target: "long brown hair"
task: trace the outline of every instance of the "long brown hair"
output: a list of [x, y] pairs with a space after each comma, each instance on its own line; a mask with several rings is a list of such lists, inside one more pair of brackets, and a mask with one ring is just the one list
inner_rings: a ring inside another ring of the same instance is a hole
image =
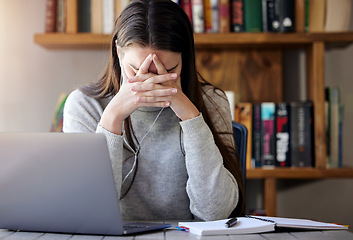
[[[244, 213], [245, 205], [244, 197], [243, 178], [241, 173], [238, 155], [234, 146], [226, 146], [219, 135], [226, 134], [232, 135], [232, 132], [218, 132], [212, 122], [207, 108], [204, 103], [203, 96], [207, 96], [203, 90], [203, 85], [211, 85], [206, 81], [197, 73], [195, 61], [195, 54], [193, 32], [191, 24], [188, 17], [179, 5], [170, 0], [137, 0], [131, 2], [124, 10], [116, 21], [115, 28], [115, 33], [111, 41], [111, 55], [109, 63], [103, 76], [98, 82], [92, 84], [81, 88], [84, 93], [97, 99], [116, 95], [119, 89], [121, 73], [119, 61], [117, 54], [116, 41], [118, 46], [123, 47], [127, 46], [132, 43], [136, 43], [160, 50], [166, 50], [181, 53], [183, 65], [180, 76], [182, 89], [184, 93], [203, 115], [205, 121], [208, 125], [213, 134], [215, 142], [223, 157], [224, 161], [224, 165], [235, 178], [239, 187], [239, 202], [236, 209], [231, 215], [240, 215]], [[124, 128], [126, 137], [130, 145], [134, 147], [133, 139], [134, 135], [131, 125], [130, 116], [124, 122]], [[211, 103], [217, 105], [210, 98]]]

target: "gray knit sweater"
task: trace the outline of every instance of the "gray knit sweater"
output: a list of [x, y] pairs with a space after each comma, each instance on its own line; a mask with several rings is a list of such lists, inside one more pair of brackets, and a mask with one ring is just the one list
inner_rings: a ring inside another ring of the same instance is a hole
[[[215, 143], [211, 132], [202, 115], [186, 121], [181, 121], [169, 107], [164, 109], [150, 132], [143, 141], [138, 156], [138, 166], [134, 168], [134, 154], [122, 136], [114, 134], [104, 129], [98, 124], [104, 109], [112, 98], [97, 100], [85, 95], [80, 90], [75, 90], [68, 97], [64, 111], [64, 132], [95, 132], [105, 134], [111, 159], [118, 195], [122, 194], [131, 185], [130, 191], [120, 201], [122, 213], [125, 220], [187, 219], [198, 218], [205, 220], [226, 219], [238, 203], [238, 185], [234, 178], [224, 166], [222, 157]], [[212, 119], [219, 132], [232, 132], [229, 104], [223, 93], [216, 94], [209, 86], [206, 92], [219, 106], [216, 110], [205, 96], [205, 103], [210, 110]], [[145, 107], [137, 110], [131, 116], [132, 125], [136, 136], [139, 143], [150, 127], [162, 108], [149, 108]], [[230, 134], [222, 134], [221, 136], [227, 144], [234, 146], [234, 140]], [[132, 169], [132, 172], [122, 185], [123, 179]], [[137, 175], [132, 183], [132, 177], [135, 170]]]

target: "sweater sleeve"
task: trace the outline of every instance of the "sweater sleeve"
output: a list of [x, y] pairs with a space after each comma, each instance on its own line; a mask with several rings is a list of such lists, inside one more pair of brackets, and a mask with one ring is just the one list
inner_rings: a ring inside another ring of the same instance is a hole
[[68, 132], [83, 132], [100, 133], [105, 135], [106, 139], [113, 170], [117, 192], [120, 193], [121, 184], [122, 180], [122, 162], [123, 140], [122, 136], [110, 132], [99, 125], [100, 118], [104, 109], [100, 102], [95, 99], [89, 97], [84, 94], [78, 90], [74, 90], [68, 97], [66, 101], [64, 109], [63, 126], [63, 131], [67, 133]]
[[[212, 133], [208, 126], [205, 122], [202, 115], [197, 117], [180, 123], [182, 128], [188, 178], [186, 189], [190, 200], [190, 207], [191, 211], [195, 216], [205, 220], [211, 220], [227, 218], [237, 205], [239, 196], [238, 185], [234, 177], [223, 165], [223, 158], [218, 148], [215, 143]], [[215, 95], [211, 97], [218, 105], [217, 109], [208, 105], [212, 120], [216, 128], [219, 133], [232, 132], [231, 118], [229, 104], [224, 94], [219, 95], [212, 91]], [[234, 140], [231, 134], [219, 134], [225, 144], [229, 144], [234, 147]]]

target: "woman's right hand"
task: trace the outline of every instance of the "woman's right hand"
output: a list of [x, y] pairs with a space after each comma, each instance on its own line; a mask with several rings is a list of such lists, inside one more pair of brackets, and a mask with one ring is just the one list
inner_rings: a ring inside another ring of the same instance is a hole
[[121, 135], [122, 133], [122, 125], [124, 120], [140, 107], [169, 107], [171, 100], [171, 96], [177, 93], [177, 89], [173, 88], [173, 87], [161, 85], [160, 82], [164, 82], [170, 80], [175, 80], [178, 76], [175, 74], [170, 74], [158, 75], [147, 72], [152, 62], [152, 56], [150, 53], [141, 65], [133, 80], [128, 79], [123, 68], [121, 70], [124, 80], [118, 92], [113, 98], [104, 110], [99, 124], [105, 129], [113, 133]]

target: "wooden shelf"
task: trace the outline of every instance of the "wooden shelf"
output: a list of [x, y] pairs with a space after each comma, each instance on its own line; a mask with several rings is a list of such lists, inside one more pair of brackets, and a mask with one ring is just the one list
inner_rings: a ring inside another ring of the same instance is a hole
[[278, 169], [280, 168], [272, 169], [264, 169], [261, 168], [257, 169], [248, 169], [246, 175], [247, 179], [263, 179], [267, 178], [286, 179], [315, 179], [336, 178], [353, 178], [353, 168], [328, 169], [304, 168], [292, 168]]
[[[236, 47], [249, 46], [253, 47], [260, 46], [273, 46], [304, 45], [316, 42], [343, 44], [353, 42], [353, 32], [344, 32], [340, 33], [237, 33], [215, 34], [195, 34], [195, 43], [197, 48], [211, 47], [212, 48]], [[104, 49], [109, 48], [109, 43], [111, 40], [111, 35], [83, 33], [71, 34], [62, 33], [47, 33], [43, 34], [34, 34], [34, 42], [48, 49], [85, 49], [100, 48]]]

